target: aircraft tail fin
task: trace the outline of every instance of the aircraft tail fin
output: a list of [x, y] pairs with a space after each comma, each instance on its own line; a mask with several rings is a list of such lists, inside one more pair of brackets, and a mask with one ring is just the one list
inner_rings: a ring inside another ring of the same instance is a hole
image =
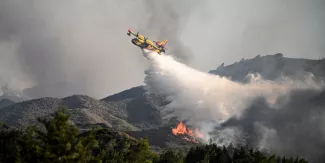
[[166, 45], [168, 40], [162, 40], [161, 43], [162, 45]]

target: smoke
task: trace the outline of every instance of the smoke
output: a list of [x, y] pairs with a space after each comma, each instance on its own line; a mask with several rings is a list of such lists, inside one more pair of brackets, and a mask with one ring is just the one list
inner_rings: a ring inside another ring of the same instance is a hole
[[247, 136], [245, 139], [250, 146], [265, 149], [279, 153], [282, 155], [291, 156], [299, 156], [318, 162], [324, 160], [325, 135], [324, 128], [325, 121], [324, 117], [325, 113], [325, 89], [319, 90], [307, 89], [309, 90], [293, 90], [289, 92], [285, 99], [286, 102], [282, 102], [282, 105], [278, 106], [275, 108], [270, 107], [263, 98], [257, 99], [248, 107], [245, 110], [241, 118], [230, 118], [227, 122], [223, 123], [221, 128], [230, 128], [235, 127], [241, 129], [243, 134]]
[[[170, 104], [166, 105], [163, 111], [179, 118], [179, 120], [188, 120], [188, 124], [196, 126], [212, 138], [220, 145], [229, 145], [231, 142], [239, 144], [246, 143], [251, 143], [252, 133], [259, 133], [254, 136], [263, 136], [263, 139], [258, 139], [254, 137], [255, 147], [262, 147], [284, 154], [303, 154], [307, 151], [287, 153], [282, 151], [288, 151], [295, 148], [291, 143], [285, 145], [274, 136], [277, 134], [278, 128], [274, 127], [269, 128], [263, 127], [263, 123], [257, 122], [268, 122], [277, 126], [288, 135], [276, 135], [288, 142], [291, 137], [296, 137], [305, 133], [294, 126], [297, 132], [286, 131], [285, 126], [304, 124], [306, 128], [308, 123], [299, 122], [303, 118], [295, 120], [295, 115], [303, 116], [307, 113], [302, 111], [308, 107], [305, 100], [301, 100], [296, 104], [291, 102], [309, 97], [307, 93], [305, 96], [299, 96], [302, 94], [292, 93], [294, 91], [321, 90], [324, 86], [324, 83], [314, 81], [310, 75], [306, 80], [297, 81], [284, 77], [274, 81], [264, 80], [259, 76], [255, 76], [249, 77], [250, 81], [246, 84], [234, 82], [227, 78], [198, 71], [174, 60], [171, 56], [158, 55], [152, 52], [144, 51], [144, 56], [150, 60], [150, 66], [146, 72], [145, 82], [149, 91], [160, 95], [164, 95]], [[254, 125], [255, 131], [249, 130], [240, 126], [248, 125]], [[318, 115], [319, 121], [323, 114], [319, 115], [314, 109], [313, 111], [306, 111], [312, 115]], [[280, 114], [277, 116], [268, 117], [271, 112]], [[256, 106], [255, 111], [249, 112], [251, 106]], [[209, 124], [209, 128], [206, 127], [209, 121], [214, 121], [214, 125]], [[260, 99], [265, 99], [262, 104], [258, 103]], [[256, 115], [258, 110], [263, 116]], [[302, 108], [297, 111], [297, 107]], [[291, 108], [289, 110], [282, 108]], [[318, 110], [322, 107], [318, 106]], [[261, 110], [258, 108], [266, 108]], [[242, 121], [250, 121], [245, 123]]]
[[244, 84], [233, 82], [229, 79], [222, 77], [198, 71], [174, 60], [172, 57], [158, 55], [150, 52], [146, 54], [152, 62], [149, 69], [146, 72], [145, 82], [149, 90], [157, 94], [167, 95], [167, 100], [172, 101], [167, 107], [166, 109], [173, 109], [175, 115], [187, 118], [190, 116], [196, 115], [196, 117], [190, 119], [199, 121], [208, 120], [214, 120], [218, 122], [224, 121], [233, 116], [239, 116], [243, 109], [249, 106], [252, 100], [258, 97], [264, 97], [268, 100], [269, 104], [274, 104], [278, 97], [287, 94], [290, 90], [295, 89], [320, 88], [315, 81], [307, 79], [300, 82], [291, 80], [287, 78], [283, 78], [277, 81], [271, 81], [263, 80], [259, 77], [251, 78], [250, 84]]
[[324, 31], [321, 27], [324, 22], [324, 3], [316, 1], [277, 1], [267, 2], [254, 0], [242, 2], [207, 0], [202, 1], [192, 0], [163, 1], [141, 0], [123, 0], [119, 1], [107, 0], [80, 1], [76, 0], [65, 1], [61, 0], [1, 0], [0, 8], [0, 86], [6, 85], [15, 90], [22, 90], [28, 88], [23, 94], [32, 98], [47, 96], [63, 97], [73, 94], [86, 94], [98, 98], [135, 86], [143, 84], [143, 71], [146, 67], [139, 49], [130, 43], [130, 38], [125, 34], [127, 29], [131, 27], [153, 40], [167, 39], [167, 53], [182, 62], [200, 69], [208, 70], [214, 68], [216, 63], [237, 61], [241, 58], [259, 54], [281, 52], [288, 56], [315, 58], [323, 56]]
[[[26, 88], [31, 88], [24, 91], [24, 95], [33, 98], [45, 96], [51, 96], [60, 97], [78, 93], [99, 97], [105, 96], [110, 92], [115, 92], [129, 86], [133, 86], [141, 83], [142, 74], [135, 70], [142, 68], [142, 64], [139, 64], [135, 55], [130, 55], [132, 51], [129, 47], [121, 48], [113, 48], [127, 46], [124, 42], [128, 39], [125, 33], [127, 27], [122, 24], [128, 21], [126, 13], [113, 14], [120, 18], [118, 19], [109, 13], [116, 13], [116, 9], [111, 5], [112, 1], [104, 2], [69, 1], [13, 0], [0, 1], [0, 38], [1, 66], [2, 70], [1, 75], [0, 85], [7, 85], [11, 88], [17, 90], [22, 90]], [[127, 7], [121, 7], [122, 10], [127, 10]], [[128, 82], [130, 78], [134, 78], [132, 82]], [[129, 23], [135, 23], [136, 20]]]
[[233, 1], [232, 0], [208, 0], [200, 9], [200, 11], [193, 15], [184, 29], [182, 36], [183, 43], [190, 46], [195, 56], [194, 64], [197, 69], [204, 71], [208, 71], [215, 68], [219, 63], [231, 64], [243, 58], [252, 58], [259, 54], [263, 55], [274, 54], [279, 52], [290, 58], [300, 58], [319, 59], [325, 57], [324, 51], [325, 31], [322, 27], [325, 25], [325, 0], [314, 0], [310, 1], [300, 0], [271, 0], [273, 1], [259, 0]]
[[172, 55], [177, 60], [184, 63], [190, 64], [192, 58], [193, 60], [194, 55], [190, 48], [184, 45], [180, 38], [183, 30], [185, 26], [189, 19], [190, 13], [192, 13], [202, 5], [206, 2], [202, 1], [188, 0], [180, 0], [176, 1], [172, 0], [166, 0], [162, 3], [158, 3], [154, 1], [150, 0], [145, 0], [145, 3], [149, 17], [148, 22], [142, 25], [141, 24], [141, 29], [145, 29], [144, 30], [148, 36], [162, 40], [163, 39], [167, 39], [168, 41], [167, 45], [168, 49], [168, 55]]
[[[145, 67], [140, 49], [130, 42], [130, 37], [125, 34], [130, 27], [136, 30], [140, 29], [141, 33], [151, 39], [165, 39], [169, 40], [171, 51], [177, 50], [177, 54], [183, 54], [184, 48], [179, 38], [181, 29], [194, 5], [179, 7], [174, 13], [176, 4], [182, 6], [186, 1], [173, 2], [167, 1], [150, 2], [146, 0], [130, 1], [118, 1], [109, 0], [105, 1], [51, 0], [46, 1], [38, 0], [5, 0], [0, 2], [0, 87], [6, 85], [14, 90], [23, 91], [24, 96], [35, 98], [46, 96], [62, 97], [74, 94], [86, 94], [98, 98], [104, 97], [108, 95], [143, 83], [143, 71]], [[179, 56], [185, 61], [189, 57]], [[155, 26], [148, 26], [154, 22]], [[178, 9], [186, 8], [184, 11]]]

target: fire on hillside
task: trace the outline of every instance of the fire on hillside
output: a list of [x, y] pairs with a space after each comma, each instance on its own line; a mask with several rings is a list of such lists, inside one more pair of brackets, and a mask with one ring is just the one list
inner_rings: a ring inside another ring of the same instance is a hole
[[181, 120], [176, 127], [172, 129], [172, 133], [175, 135], [183, 136], [182, 137], [183, 139], [194, 143], [199, 143], [201, 141], [206, 141], [205, 138], [205, 137], [197, 128], [194, 130], [188, 128]]

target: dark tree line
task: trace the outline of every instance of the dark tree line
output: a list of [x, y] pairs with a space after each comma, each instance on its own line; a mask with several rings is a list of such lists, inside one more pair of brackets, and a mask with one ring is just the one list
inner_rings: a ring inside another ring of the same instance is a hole
[[42, 124], [42, 128], [38, 128], [34, 126], [30, 126], [25, 130], [20, 130], [6, 126], [5, 124], [1, 124], [0, 133], [0, 162], [3, 163], [39, 163], [65, 163], [69, 162], [86, 163], [165, 163], [307, 163], [305, 159], [280, 157], [273, 155], [268, 155], [256, 150], [247, 150], [246, 148], [220, 147], [214, 144], [197, 146], [192, 148], [186, 153], [178, 152], [170, 149], [160, 154], [155, 153], [151, 150], [147, 139], [145, 138], [138, 140], [130, 137], [126, 134], [109, 129], [95, 128], [85, 132], [80, 132], [77, 127], [68, 123], [69, 116], [62, 107], [50, 118], [37, 120]]

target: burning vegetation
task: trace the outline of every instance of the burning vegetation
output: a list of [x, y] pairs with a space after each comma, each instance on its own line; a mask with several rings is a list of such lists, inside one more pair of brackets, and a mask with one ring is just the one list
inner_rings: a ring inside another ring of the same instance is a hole
[[198, 143], [201, 141], [205, 140], [205, 138], [203, 134], [196, 128], [197, 129], [193, 130], [189, 128], [181, 121], [180, 122], [176, 127], [172, 129], [172, 133], [175, 135], [183, 136], [182, 137], [183, 139], [191, 142]]

